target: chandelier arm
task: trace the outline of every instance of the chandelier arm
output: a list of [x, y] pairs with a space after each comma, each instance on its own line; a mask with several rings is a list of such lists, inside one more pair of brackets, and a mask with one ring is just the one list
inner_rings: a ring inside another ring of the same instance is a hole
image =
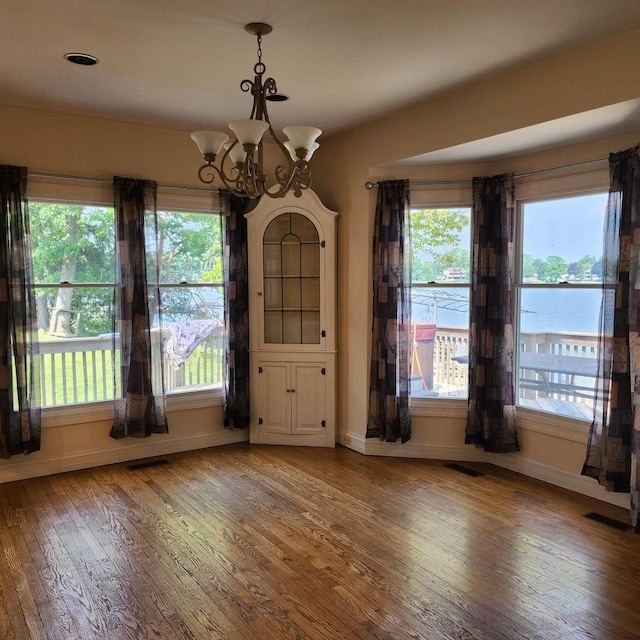
[[306, 161], [300, 160], [295, 163], [289, 163], [288, 171], [280, 164], [276, 169], [276, 179], [281, 188], [273, 192], [266, 190], [263, 193], [271, 198], [277, 198], [284, 197], [289, 190], [293, 190], [294, 193], [298, 198], [301, 194], [302, 190], [308, 189], [311, 185], [310, 174], [310, 169]]
[[211, 184], [215, 181], [216, 173], [223, 180], [223, 176], [220, 171], [215, 165], [210, 162], [207, 162], [201, 166], [198, 171], [198, 176], [201, 182], [205, 184]]

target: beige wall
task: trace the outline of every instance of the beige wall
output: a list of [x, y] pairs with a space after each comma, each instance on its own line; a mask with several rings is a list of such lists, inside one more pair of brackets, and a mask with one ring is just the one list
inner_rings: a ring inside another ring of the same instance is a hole
[[[370, 258], [375, 192], [363, 189], [365, 180], [404, 177], [417, 181], [469, 179], [475, 175], [490, 175], [507, 171], [522, 173], [605, 158], [611, 153], [638, 143], [638, 131], [488, 163], [479, 163], [398, 167], [383, 166], [411, 157], [630, 100], [640, 98], [640, 32], [635, 32], [523, 70], [474, 84], [371, 123], [324, 142], [314, 158], [314, 186], [327, 205], [340, 212], [339, 231], [339, 424], [345, 441], [358, 450], [379, 454], [408, 455], [401, 447], [365, 441], [371, 308]], [[588, 492], [592, 481], [578, 477], [584, 457], [585, 427], [566, 440], [561, 423], [550, 434], [526, 429], [521, 433], [522, 453], [516, 462], [512, 456], [497, 458], [497, 462], [539, 477], [556, 475], [569, 487]], [[457, 417], [415, 416], [410, 454], [477, 459], [477, 452], [459, 448], [464, 432], [464, 410], [459, 411]], [[526, 416], [521, 416], [521, 423], [536, 428]], [[450, 445], [459, 443], [455, 451]]]
[[[475, 175], [512, 171], [519, 173], [607, 157], [608, 152], [626, 148], [639, 141], [637, 132], [489, 163], [392, 167], [384, 166], [399, 160], [640, 97], [640, 32], [635, 32], [532, 67], [461, 88], [335, 137], [324, 139], [313, 160], [314, 186], [326, 206], [339, 211], [338, 291], [339, 337], [338, 427], [346, 444], [364, 452], [385, 455], [409, 455], [464, 459], [488, 459], [475, 449], [461, 445], [464, 428], [464, 406], [441, 404], [421, 410], [415, 417], [414, 438], [405, 446], [365, 441], [371, 305], [370, 262], [371, 233], [375, 194], [362, 188], [366, 180], [407, 176], [413, 180], [468, 179]], [[115, 175], [153, 179], [162, 184], [201, 187], [195, 174], [201, 161], [188, 133], [52, 113], [0, 107], [0, 163], [26, 165], [33, 171], [111, 179]], [[152, 437], [145, 445], [110, 441], [105, 435], [109, 421], [65, 425], [63, 417], [51, 424], [57, 445], [46, 444], [42, 453], [29, 456], [29, 463], [14, 459], [2, 463], [11, 474], [0, 475], [0, 480], [35, 472], [37, 462], [68, 460], [83, 464], [140, 456], [147, 451], [162, 452], [162, 448], [198, 446], [225, 441], [218, 408], [202, 409], [196, 421], [192, 410], [176, 410], [172, 415], [172, 434], [165, 445], [158, 444], [160, 437]], [[556, 474], [559, 482], [582, 491], [578, 476], [584, 449], [583, 428], [569, 428], [570, 439], [562, 423], [550, 429], [524, 417], [524, 423], [532, 426], [522, 433], [523, 454], [501, 458], [499, 463], [533, 475]]]
[[[53, 198], [78, 197], [83, 201], [110, 202], [113, 196], [109, 180], [115, 175], [156, 180], [159, 184], [203, 188], [196, 175], [201, 158], [188, 133], [38, 111], [0, 107], [0, 163], [27, 166], [30, 171], [105, 179], [105, 184], [55, 180], [29, 179], [28, 192]], [[45, 410], [43, 417], [42, 450], [26, 457], [16, 456], [0, 463], [0, 482], [92, 466], [247, 440], [248, 432], [223, 429], [220, 393], [209, 392], [208, 396], [181, 400], [170, 398], [168, 404], [169, 435], [151, 437], [143, 440], [131, 439], [113, 440], [108, 436], [111, 424], [109, 403], [99, 405], [87, 415], [74, 408]], [[199, 207], [208, 201], [207, 193], [188, 194], [184, 197], [197, 198]], [[163, 192], [162, 197], [179, 198], [172, 190]]]

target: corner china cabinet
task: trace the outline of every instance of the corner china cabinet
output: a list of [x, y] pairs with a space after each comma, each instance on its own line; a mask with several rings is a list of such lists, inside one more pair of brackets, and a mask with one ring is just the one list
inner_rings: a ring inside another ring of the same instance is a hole
[[251, 388], [251, 414], [250, 443], [334, 447], [336, 428], [336, 226], [337, 214], [324, 207], [315, 193], [308, 189], [299, 198], [290, 193], [282, 198], [263, 197], [254, 209], [245, 215], [248, 221]]

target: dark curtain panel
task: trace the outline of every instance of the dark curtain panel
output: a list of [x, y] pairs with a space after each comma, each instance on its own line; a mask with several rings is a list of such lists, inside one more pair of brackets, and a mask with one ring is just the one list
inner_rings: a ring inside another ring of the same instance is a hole
[[505, 175], [473, 179], [473, 206], [472, 213], [473, 227], [469, 348], [469, 399], [465, 443], [480, 445], [488, 452], [505, 453], [519, 450], [515, 418], [514, 369], [514, 343], [512, 297], [512, 276], [515, 198], [513, 176]]
[[603, 296], [601, 305], [598, 354], [599, 364], [594, 417], [589, 433], [586, 457], [582, 474], [595, 478], [610, 491], [631, 493], [631, 520], [639, 534], [640, 528], [638, 520], [640, 477], [640, 293], [639, 255], [640, 251], [640, 146], [629, 150], [610, 155], [610, 187], [604, 233], [603, 282]]
[[410, 386], [411, 259], [410, 230], [410, 189], [408, 180], [380, 181], [378, 189], [373, 238], [373, 319], [368, 419], [366, 437], [378, 437], [384, 441], [395, 442], [399, 437], [403, 443], [411, 439], [411, 417], [409, 404]]
[[110, 434], [113, 438], [132, 437], [147, 437], [154, 433], [167, 433], [161, 333], [162, 329], [159, 282], [159, 272], [157, 243], [156, 182], [114, 177], [114, 201], [116, 225], [116, 246], [119, 277], [116, 281], [116, 308], [120, 311], [114, 315], [114, 356], [120, 350], [121, 395], [115, 385], [115, 421]]
[[248, 428], [250, 420], [249, 379], [249, 343], [247, 219], [243, 215], [255, 205], [255, 200], [239, 197], [223, 191], [221, 197], [224, 225], [224, 321], [226, 336], [224, 351], [223, 382], [224, 425], [228, 428]]
[[0, 165], [0, 351], [0, 456], [6, 458], [19, 453], [26, 454], [40, 450], [41, 424], [40, 399], [40, 365], [35, 298], [33, 279], [26, 192], [27, 168]]

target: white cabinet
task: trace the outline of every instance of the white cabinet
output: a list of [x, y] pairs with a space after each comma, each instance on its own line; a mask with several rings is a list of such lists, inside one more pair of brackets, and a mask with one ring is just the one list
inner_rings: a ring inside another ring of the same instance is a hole
[[258, 430], [263, 434], [309, 435], [320, 436], [322, 440], [327, 426], [326, 379], [326, 368], [323, 363], [298, 363], [261, 361], [258, 365], [257, 385], [257, 416]]
[[251, 372], [251, 418], [250, 439], [251, 443], [309, 445], [335, 447], [336, 419], [335, 403], [336, 321], [336, 213], [325, 208], [313, 191], [307, 190], [298, 198], [291, 194], [279, 199], [263, 197], [254, 210], [246, 214], [248, 222]]

